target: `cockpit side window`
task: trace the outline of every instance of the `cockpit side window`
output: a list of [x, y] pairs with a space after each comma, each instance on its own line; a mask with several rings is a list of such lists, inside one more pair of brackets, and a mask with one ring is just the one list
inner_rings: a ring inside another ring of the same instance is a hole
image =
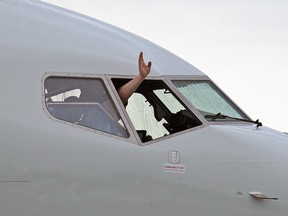
[[126, 138], [128, 137], [128, 133], [114, 104], [102, 80], [98, 78], [89, 78], [67, 77], [50, 76], [44, 81], [45, 95], [45, 104], [50, 114], [56, 118], [68, 122], [104, 132]]
[[[145, 79], [133, 95], [129, 98], [126, 110], [142, 142], [146, 142], [152, 140], [192, 128], [202, 124], [200, 120], [179, 100], [168, 86], [161, 80], [149, 80]], [[112, 81], [116, 89], [117, 89], [128, 81], [127, 79], [112, 79]]]

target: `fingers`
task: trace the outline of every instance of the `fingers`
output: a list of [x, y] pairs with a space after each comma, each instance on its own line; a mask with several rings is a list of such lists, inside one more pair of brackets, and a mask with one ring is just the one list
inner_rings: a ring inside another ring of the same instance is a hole
[[138, 62], [138, 66], [141, 67], [142, 64], [144, 63], [143, 54], [141, 51], [139, 54]]
[[139, 68], [142, 64], [143, 65], [150, 67], [148, 68], [151, 68], [152, 63], [150, 62], [149, 61], [147, 65], [146, 65], [144, 61], [143, 54], [143, 52], [141, 52], [140, 51], [138, 60]]
[[148, 62], [148, 67], [151, 68], [152, 64], [152, 62]]

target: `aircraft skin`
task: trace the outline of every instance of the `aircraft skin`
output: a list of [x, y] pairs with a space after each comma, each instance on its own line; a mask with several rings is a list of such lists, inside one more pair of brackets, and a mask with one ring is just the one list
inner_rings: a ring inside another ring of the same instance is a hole
[[[59, 215], [64, 216], [119, 215], [143, 215], [167, 216], [171, 215], [220, 216], [261, 215], [286, 216], [288, 212], [288, 193], [287, 189], [288, 175], [288, 135], [263, 126], [247, 122], [238, 121], [226, 122], [208, 121], [185, 98], [172, 84], [172, 79], [211, 80], [204, 73], [171, 53], [144, 39], [97, 20], [38, 1], [30, 0], [16, 1], [0, 0], [0, 64], [1, 70], [0, 93], [1, 103], [0, 122], [0, 208], [1, 216], [44, 216]], [[202, 123], [197, 126], [145, 143], [141, 142], [110, 79], [114, 77], [131, 78], [138, 74], [137, 60], [140, 50], [144, 53], [145, 60], [153, 61], [152, 70], [147, 79], [162, 80]], [[66, 76], [90, 78], [99, 77], [103, 80], [129, 133], [127, 138], [91, 129], [60, 120], [51, 115], [46, 107], [45, 81], [49, 76]]]

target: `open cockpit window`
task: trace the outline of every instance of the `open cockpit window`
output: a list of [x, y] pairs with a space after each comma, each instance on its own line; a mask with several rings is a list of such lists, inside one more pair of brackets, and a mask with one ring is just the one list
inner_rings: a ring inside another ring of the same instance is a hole
[[56, 76], [47, 77], [44, 83], [45, 93], [45, 103], [48, 110], [55, 118], [100, 131], [119, 136], [127, 138], [128, 137], [128, 133], [114, 104], [112, 101], [110, 96], [101, 79], [97, 78], [60, 77]]
[[[144, 80], [134, 94], [129, 99], [126, 108], [128, 114], [142, 142], [146, 142], [152, 140], [182, 131], [201, 125], [201, 123], [193, 113], [186, 107], [183, 104], [168, 87], [162, 80]], [[112, 80], [117, 90], [119, 88], [130, 80], [124, 79], [112, 79]]]
[[235, 121], [235, 119], [249, 120], [249, 118], [229, 99], [211, 82], [206, 80], [197, 81], [185, 80], [174, 80], [173, 83], [178, 89], [197, 110], [209, 121]]

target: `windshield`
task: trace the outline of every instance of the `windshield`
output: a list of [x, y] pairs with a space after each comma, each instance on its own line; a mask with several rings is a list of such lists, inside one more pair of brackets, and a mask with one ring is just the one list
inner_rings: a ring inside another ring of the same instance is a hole
[[[212, 82], [208, 81], [190, 81], [184, 80], [186, 81], [180, 80], [182, 81], [176, 80], [178, 81], [172, 81], [173, 83], [178, 89], [190, 102], [208, 121], [213, 121], [216, 119], [213, 116], [219, 114], [230, 116], [235, 118], [248, 119], [248, 117], [221, 92]], [[225, 118], [223, 119], [217, 119], [222, 121], [233, 121], [233, 119]]]

